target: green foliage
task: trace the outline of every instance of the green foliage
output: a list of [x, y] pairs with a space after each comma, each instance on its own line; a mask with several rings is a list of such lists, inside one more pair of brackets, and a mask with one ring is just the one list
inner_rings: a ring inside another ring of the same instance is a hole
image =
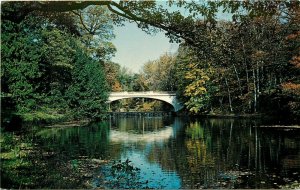
[[289, 10], [290, 19], [286, 19], [286, 23], [282, 22], [281, 15], [263, 16], [244, 15], [243, 19], [235, 22], [230, 22], [220, 21], [213, 24], [202, 21], [198, 22], [197, 29], [194, 33], [197, 47], [189, 43], [182, 43], [177, 56], [176, 69], [177, 82], [178, 93], [190, 112], [206, 112], [237, 113], [235, 114], [246, 113], [265, 112], [273, 114], [280, 113], [292, 113], [296, 115], [299, 113], [299, 102], [297, 94], [299, 74], [298, 63], [299, 34], [294, 30], [297, 25], [299, 29], [299, 19], [295, 19], [299, 13], [299, 9]]
[[105, 182], [107, 187], [110, 188], [132, 188], [141, 187], [139, 186], [143, 183], [139, 181], [139, 174], [140, 169], [136, 167], [135, 168], [129, 159], [126, 159], [126, 160], [122, 162], [121, 160], [118, 161], [113, 163], [110, 169], [111, 174], [112, 178]]
[[121, 91], [122, 89], [119, 79], [120, 67], [120, 65], [116, 63], [110, 62], [106, 62], [102, 64], [104, 68], [105, 72], [106, 80], [107, 81], [110, 88], [110, 91], [117, 92], [117, 91]]
[[30, 123], [39, 122], [50, 123], [62, 121], [66, 120], [71, 117], [67, 113], [61, 114], [63, 113], [58, 113], [58, 110], [51, 108], [40, 107], [39, 111], [33, 111], [21, 114], [22, 117], [24, 122], [32, 122]]
[[[100, 113], [106, 110], [107, 88], [105, 76], [100, 61], [109, 59], [114, 51], [109, 49], [114, 49], [110, 41], [113, 37], [111, 20], [109, 15], [102, 15], [105, 22], [101, 22], [94, 26], [95, 16], [93, 11], [97, 11], [97, 17], [101, 15], [106, 10], [101, 8], [90, 8], [88, 12], [81, 13], [87, 20], [80, 25], [77, 15], [64, 13], [60, 14], [42, 13], [33, 12], [23, 19], [20, 23], [15, 23], [4, 19], [1, 25], [2, 34], [1, 39], [2, 43], [1, 56], [2, 65], [1, 80], [1, 97], [3, 101], [8, 100], [3, 98], [9, 96], [15, 106], [15, 112], [19, 115], [26, 121], [42, 121], [49, 122], [71, 119], [74, 117], [86, 117], [93, 118], [100, 117]], [[82, 30], [83, 24], [95, 27], [94, 35]], [[69, 20], [64, 23], [58, 18], [63, 15], [68, 16]], [[8, 7], [4, 10], [10, 11], [21, 7], [15, 6]], [[85, 46], [86, 41], [85, 36], [90, 36], [89, 45]], [[80, 31], [82, 36], [75, 35]], [[94, 51], [102, 52], [97, 54]]]
[[0, 157], [1, 165], [1, 186], [4, 184], [3, 181], [6, 181], [7, 184], [11, 184], [9, 183], [16, 185], [13, 187], [20, 187], [20, 185], [27, 186], [31, 184], [31, 179], [29, 176], [25, 176], [23, 175], [19, 176], [20, 171], [30, 170], [33, 165], [32, 164], [27, 158], [32, 148], [32, 144], [27, 142], [20, 142], [20, 137], [14, 134], [9, 133], [1, 131], [0, 139], [1, 145]]
[[113, 165], [111, 167], [112, 171], [111, 171], [113, 176], [116, 177], [116, 175], [122, 175], [124, 173], [127, 175], [133, 176], [136, 175], [135, 172], [140, 170], [140, 169], [135, 167], [130, 164], [131, 161], [128, 159], [127, 159], [123, 162], [122, 163], [120, 159], [118, 162], [116, 162], [114, 161]]
[[[157, 28], [165, 30], [171, 41], [186, 41], [180, 45], [186, 48], [190, 53], [180, 50], [176, 60], [177, 64], [174, 70], [175, 57], [162, 56], [159, 60], [150, 62], [144, 66], [145, 73], [141, 75], [134, 75], [122, 72], [120, 68], [112, 69], [117, 72], [106, 78], [119, 78], [108, 85], [115, 91], [126, 90], [177, 90], [182, 100], [190, 111], [195, 113], [219, 110], [223, 112], [246, 113], [252, 113], [264, 111], [273, 104], [269, 96], [277, 96], [272, 99], [280, 99], [277, 108], [299, 114], [299, 99], [280, 86], [290, 82], [298, 85], [299, 71], [299, 2], [194, 2], [174, 1], [166, 2], [166, 6], [156, 2], [133, 1], [107, 2], [100, 2], [48, 2], [44, 3], [38, 2], [10, 2], [4, 4], [2, 14], [3, 18], [2, 31], [3, 70], [1, 74], [2, 96], [11, 96], [16, 105], [17, 113], [25, 113], [31, 111], [39, 111], [41, 105], [46, 105], [61, 112], [70, 108], [74, 111], [76, 106], [91, 111], [96, 110], [95, 114], [83, 114], [92, 117], [100, 114], [94, 103], [76, 97], [90, 96], [94, 94], [104, 97], [98, 89], [91, 91], [92, 83], [100, 82], [88, 75], [74, 73], [73, 70], [82, 71], [98, 76], [92, 69], [100, 71], [94, 64], [84, 67], [76, 66], [74, 62], [82, 62], [75, 58], [79, 51], [75, 52], [76, 47], [80, 49], [88, 56], [104, 65], [104, 61], [108, 61], [116, 50], [111, 42], [114, 36], [112, 32], [114, 22], [119, 24], [125, 20], [135, 21], [141, 29], [149, 33], [157, 32]], [[230, 13], [232, 21], [216, 21], [216, 13], [221, 10]], [[75, 79], [82, 84], [71, 85]], [[179, 9], [170, 11], [167, 6]], [[69, 102], [66, 92], [72, 96]], [[182, 13], [182, 8], [187, 11], [188, 15]], [[103, 105], [100, 100], [95, 100], [99, 105]], [[109, 69], [104, 66], [107, 74]], [[71, 45], [75, 40], [77, 45]], [[100, 85], [102, 90], [107, 88]], [[96, 4], [101, 6], [87, 6]], [[89, 84], [83, 87], [84, 82]], [[82, 94], [77, 93], [82, 90]]]
[[212, 74], [211, 67], [207, 66], [198, 60], [192, 57], [194, 52], [186, 48], [180, 48], [177, 58], [176, 65], [176, 74], [178, 93], [182, 101], [186, 106], [187, 109], [192, 113], [197, 113], [205, 111], [208, 108], [212, 89], [213, 88], [209, 85], [210, 77]]
[[84, 45], [86, 49], [88, 54], [92, 56], [94, 60], [109, 61], [113, 55], [114, 56], [116, 50], [115, 46], [110, 41], [115, 37], [113, 33], [113, 29], [112, 16], [106, 7], [96, 6], [90, 6], [83, 10], [72, 11], [73, 16], [74, 14], [75, 23], [81, 36], [80, 40]]
[[34, 83], [35, 80], [39, 78], [41, 74], [39, 71], [38, 67], [41, 52], [38, 45], [32, 40], [32, 36], [26, 36], [23, 32], [19, 35], [16, 28], [19, 27], [14, 24], [9, 22], [5, 22], [1, 25], [2, 29], [2, 45], [1, 50], [2, 58], [2, 72], [1, 79], [2, 93], [6, 94], [10, 94], [13, 100], [18, 103], [16, 108], [21, 112], [25, 112], [31, 109], [35, 109], [37, 95], [34, 93], [37, 87]]
[[120, 68], [119, 67], [117, 78], [120, 84], [123, 91], [134, 91], [134, 84], [136, 79], [136, 75], [135, 75], [130, 71], [126, 68], [124, 67]]
[[81, 50], [77, 49], [74, 68], [72, 72], [73, 83], [69, 86], [66, 92], [66, 99], [73, 110], [76, 111], [76, 117], [80, 117], [82, 118], [86, 117], [91, 118], [96, 118], [101, 116], [101, 113], [107, 110], [107, 106], [106, 101], [108, 97], [108, 86], [106, 82], [105, 77], [102, 66], [98, 63], [90, 58], [85, 54]]

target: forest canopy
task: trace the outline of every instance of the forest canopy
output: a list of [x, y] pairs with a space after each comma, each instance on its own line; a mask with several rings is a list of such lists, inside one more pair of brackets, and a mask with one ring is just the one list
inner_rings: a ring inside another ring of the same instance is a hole
[[[36, 1], [34, 2], [3, 2], [1, 10], [2, 50], [1, 95], [3, 103], [12, 105], [19, 114], [29, 113], [69, 114], [73, 117], [99, 117], [100, 113], [106, 110], [105, 102], [109, 91], [136, 90], [175, 90], [188, 111], [192, 113], [232, 113], [236, 114], [251, 113], [259, 113], [300, 115], [299, 38], [300, 10], [298, 1], [168, 1], [164, 2], [148, 1]], [[171, 42], [180, 42], [180, 47], [176, 55], [164, 55], [160, 58], [146, 63], [142, 73], [132, 75], [122, 71], [119, 65], [110, 61], [116, 50], [111, 41], [114, 37], [113, 25], [123, 25], [124, 21], [135, 22], [140, 29], [148, 33], [163, 31]], [[216, 19], [219, 12], [227, 13], [232, 17], [227, 20]]]

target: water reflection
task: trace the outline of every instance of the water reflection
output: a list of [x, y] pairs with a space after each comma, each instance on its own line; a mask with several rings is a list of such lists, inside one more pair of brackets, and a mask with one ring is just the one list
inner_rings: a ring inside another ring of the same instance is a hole
[[54, 152], [64, 157], [65, 156], [76, 158], [86, 156], [92, 158], [99, 158], [108, 153], [109, 144], [109, 137], [110, 131], [108, 123], [102, 122], [104, 123], [94, 123], [86, 127], [57, 128], [48, 129], [44, 129], [40, 131], [36, 134], [39, 138], [38, 139], [39, 146], [43, 147], [46, 151], [50, 152]]
[[[168, 169], [164, 168], [156, 157], [159, 150], [163, 150], [168, 142], [175, 139], [179, 129], [181, 129], [180, 120], [169, 117], [165, 118], [159, 117], [135, 117], [127, 118], [121, 117], [119, 118], [112, 118], [111, 122], [110, 139], [111, 145], [118, 145], [122, 147], [121, 160], [129, 159], [136, 167], [140, 168], [139, 183], [140, 184], [139, 188], [159, 188], [176, 189], [181, 187], [181, 180], [174, 167], [172, 168], [168, 167]], [[165, 155], [166, 155], [164, 151], [160, 151]], [[130, 188], [138, 188], [133, 186]], [[125, 188], [121, 186], [120, 188]]]
[[[98, 158], [110, 160], [131, 160], [133, 165], [141, 169], [139, 177], [139, 182], [147, 182], [146, 184], [140, 183], [139, 187], [133, 186], [131, 188], [278, 188], [282, 184], [300, 179], [300, 144], [299, 129], [292, 129], [286, 130], [267, 128], [257, 128], [263, 121], [246, 120], [216, 119], [188, 120], [180, 118], [158, 118], [137, 117], [123, 118], [112, 118], [106, 123], [99, 123], [86, 127], [63, 129], [46, 129], [38, 133], [41, 138], [41, 145], [54, 152], [64, 155], [64, 159], [76, 158], [84, 156], [91, 158]], [[102, 187], [100, 178], [94, 178], [95, 186]], [[104, 171], [99, 167], [99, 173]]]
[[172, 137], [173, 132], [173, 128], [171, 127], [167, 127], [163, 129], [158, 131], [159, 132], [149, 132], [141, 134], [137, 134], [126, 132], [119, 131], [115, 130], [111, 130], [110, 133], [110, 141], [113, 142], [122, 142], [126, 143], [133, 142], [153, 142], [167, 140], [171, 137]]

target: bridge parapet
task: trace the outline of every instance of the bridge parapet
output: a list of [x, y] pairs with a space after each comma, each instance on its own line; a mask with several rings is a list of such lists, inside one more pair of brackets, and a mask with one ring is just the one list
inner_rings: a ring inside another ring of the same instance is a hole
[[171, 91], [152, 91], [134, 92], [129, 92], [125, 91], [123, 92], [111, 92], [111, 93], [108, 99], [108, 102], [112, 102], [117, 100], [129, 98], [150, 98], [160, 100], [168, 103], [172, 105], [173, 106], [175, 111], [177, 111], [181, 109], [182, 107], [180, 103], [177, 99], [176, 97], [176, 93]]
[[172, 95], [176, 96], [176, 92], [170, 91], [133, 91], [131, 92], [126, 91], [122, 92], [111, 92], [111, 95], [115, 96], [116, 95], [137, 95], [135, 94], [141, 95], [139, 94], [146, 95]]

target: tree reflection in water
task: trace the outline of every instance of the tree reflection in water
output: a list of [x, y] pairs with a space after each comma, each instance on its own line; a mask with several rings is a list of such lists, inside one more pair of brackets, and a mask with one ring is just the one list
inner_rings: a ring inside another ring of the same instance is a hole
[[[282, 163], [299, 163], [299, 138], [292, 131], [283, 131], [275, 129], [265, 129], [254, 127], [259, 125], [259, 121], [224, 119], [210, 119], [190, 121], [186, 121], [176, 118], [171, 126], [173, 129], [173, 135], [154, 136], [167, 129], [162, 126], [153, 126], [151, 133], [146, 133], [147, 139], [151, 139], [149, 135], [153, 135], [152, 140], [146, 140], [140, 137], [134, 138], [134, 135], [128, 136], [128, 140], [122, 142], [125, 144], [132, 142], [139, 143], [134, 147], [142, 150], [140, 154], [145, 154], [149, 163], [159, 163], [164, 171], [176, 171], [181, 178], [183, 188], [216, 188], [220, 187], [227, 188], [278, 188], [280, 183], [284, 183], [284, 178], [299, 179], [299, 173], [295, 173], [295, 165], [299, 168], [299, 164], [292, 164], [288, 166]], [[287, 145], [287, 141], [292, 141], [294, 145], [293, 149]], [[293, 162], [288, 159], [293, 157]], [[280, 172], [283, 168], [285, 172]], [[123, 150], [126, 152], [131, 150]], [[148, 131], [150, 125], [148, 124]], [[156, 132], [153, 128], [157, 129]], [[290, 154], [295, 156], [289, 156]]]
[[[140, 188], [268, 188], [279, 188], [279, 186], [300, 179], [300, 144], [299, 129], [290, 129], [258, 128], [265, 121], [238, 119], [206, 119], [190, 120], [181, 118], [141, 117], [121, 118], [111, 118], [107, 124], [96, 124], [85, 127], [62, 129], [46, 129], [38, 133], [40, 141], [39, 145], [50, 152], [54, 152], [63, 159], [70, 160], [82, 157], [93, 158], [100, 158], [104, 160], [130, 160], [133, 167], [141, 168], [138, 182], [148, 182], [147, 186], [140, 184]], [[97, 177], [92, 180], [99, 182], [97, 186], [101, 187], [100, 181]], [[104, 165], [100, 169], [98, 174], [103, 176], [103, 169]], [[161, 186], [153, 185], [159, 181]]]

